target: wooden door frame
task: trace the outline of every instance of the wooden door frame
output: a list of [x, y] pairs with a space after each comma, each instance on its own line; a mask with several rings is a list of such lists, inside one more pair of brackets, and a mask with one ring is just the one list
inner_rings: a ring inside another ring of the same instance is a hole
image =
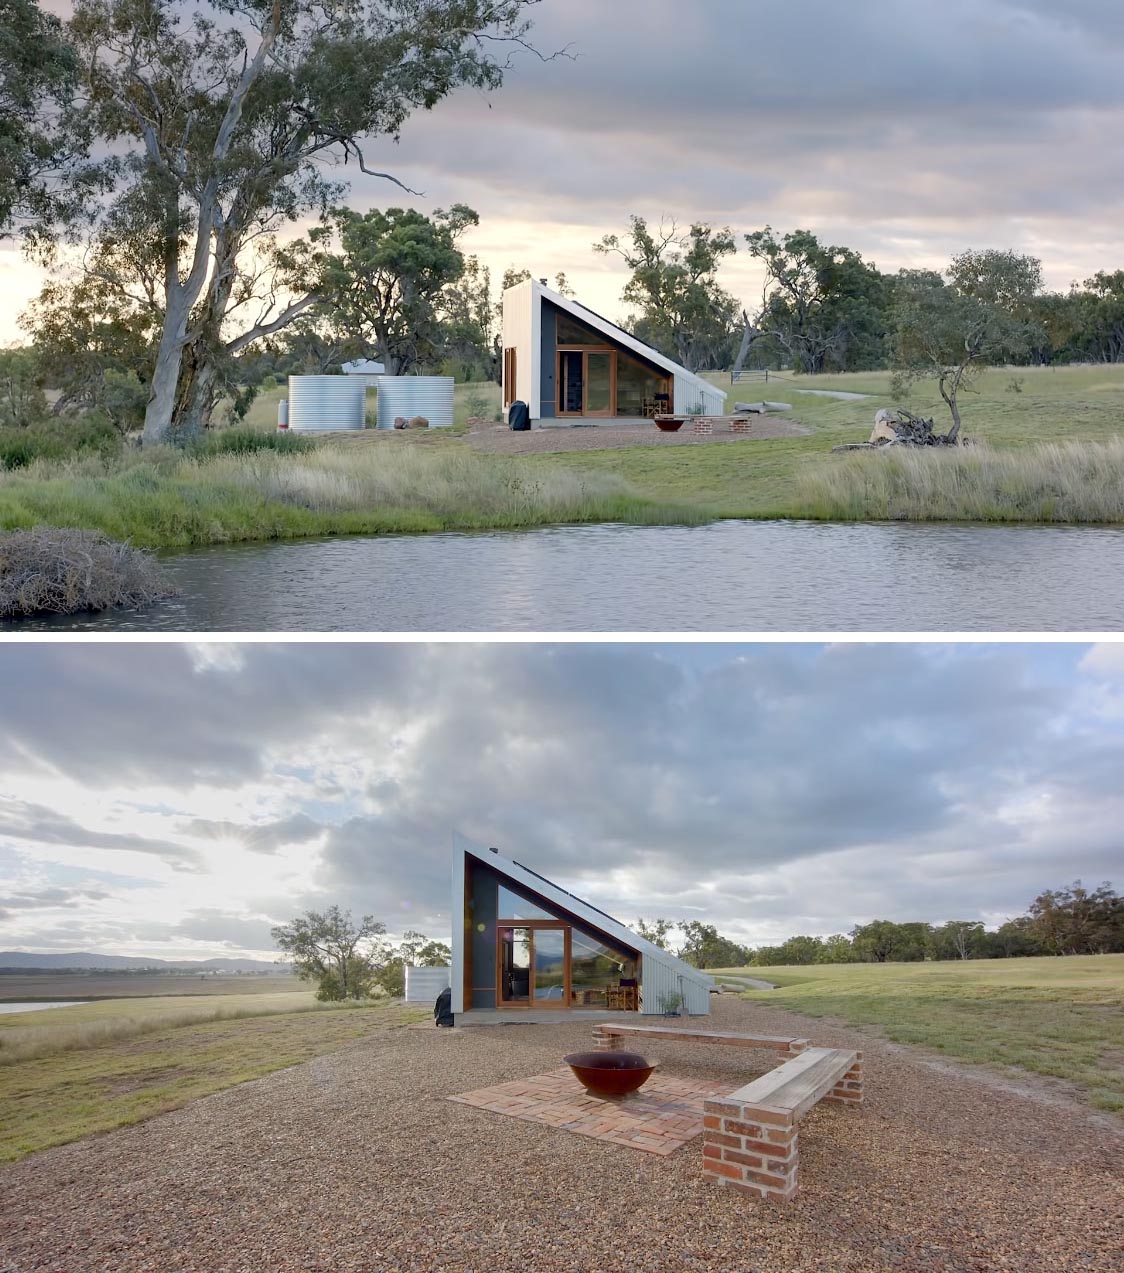
[[[564, 920], [497, 920], [495, 961], [496, 973], [496, 1008], [517, 1009], [549, 1008], [553, 1010], [571, 1007], [571, 993], [572, 925]], [[564, 934], [564, 972], [563, 995], [561, 1001], [545, 1001], [537, 1005], [534, 992], [535, 948], [535, 928], [546, 930], [562, 930]], [[508, 929], [525, 928], [530, 930], [531, 934], [528, 998], [525, 1003], [517, 1003], [504, 1000], [502, 971], [501, 930]]]
[[[616, 397], [618, 350], [612, 345], [595, 346], [559, 345], [556, 349], [556, 415], [560, 417], [579, 418], [616, 418]], [[587, 409], [588, 393], [588, 362], [584, 354], [610, 354], [610, 386], [609, 391], [610, 409], [605, 412], [590, 413]], [[580, 412], [567, 411], [563, 408], [564, 394], [564, 385], [562, 377], [562, 355], [567, 353], [579, 353], [583, 355], [582, 366], [582, 408]]]

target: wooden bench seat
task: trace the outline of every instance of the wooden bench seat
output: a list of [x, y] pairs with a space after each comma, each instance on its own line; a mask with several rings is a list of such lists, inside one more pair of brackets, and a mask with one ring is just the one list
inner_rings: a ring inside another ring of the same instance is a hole
[[704, 1104], [704, 1171], [712, 1178], [749, 1194], [785, 1202], [797, 1192], [798, 1120], [821, 1099], [842, 1104], [861, 1104], [863, 1097], [862, 1052], [810, 1047], [726, 1097], [709, 1099]]
[[808, 1048], [808, 1040], [773, 1036], [755, 1036], [731, 1032], [691, 1029], [674, 1026], [661, 1026], [612, 1022], [593, 1026], [595, 1050], [619, 1050], [626, 1036], [650, 1036], [670, 1041], [679, 1040], [742, 1047], [768, 1049], [793, 1057]]

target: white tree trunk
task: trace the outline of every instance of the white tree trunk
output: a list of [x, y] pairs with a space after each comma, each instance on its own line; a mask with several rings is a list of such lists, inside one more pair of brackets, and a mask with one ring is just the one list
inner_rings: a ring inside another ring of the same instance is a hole
[[166, 313], [142, 433], [142, 444], [146, 446], [162, 444], [166, 441], [171, 428], [186, 336], [189, 308], [181, 295], [170, 301]]

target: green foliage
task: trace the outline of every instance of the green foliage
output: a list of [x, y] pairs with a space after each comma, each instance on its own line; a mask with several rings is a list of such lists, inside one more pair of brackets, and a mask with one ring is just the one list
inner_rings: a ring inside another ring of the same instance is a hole
[[662, 918], [658, 918], [650, 922], [646, 921], [642, 918], [638, 918], [635, 925], [635, 930], [637, 934], [654, 945], [665, 950], [670, 950], [670, 936], [676, 926], [673, 922]]
[[83, 417], [48, 417], [23, 427], [13, 428], [0, 428], [0, 469], [23, 469], [39, 462], [64, 462], [75, 456], [97, 455], [110, 459], [121, 452], [120, 436], [107, 420], [94, 414]]
[[[459, 203], [448, 212], [438, 210], [431, 218], [410, 208], [373, 209], [362, 214], [343, 207], [333, 210], [332, 222], [340, 247], [319, 254], [318, 311], [340, 337], [371, 352], [392, 374], [405, 374], [433, 361], [442, 345], [441, 317], [451, 288], [465, 274], [465, 260], [456, 243], [465, 228], [478, 223], [477, 213]], [[457, 322], [470, 328], [477, 319], [479, 287], [487, 278], [478, 272], [475, 281], [460, 295]], [[319, 227], [310, 233], [311, 243], [323, 244], [328, 234]]]
[[895, 283], [891, 356], [896, 376], [895, 389], [902, 393], [911, 381], [933, 377], [954, 421], [948, 437], [957, 438], [961, 425], [959, 394], [973, 389], [979, 369], [1026, 357], [1038, 334], [1032, 318], [1033, 304], [1042, 279], [1040, 261], [1011, 252], [966, 252], [953, 259], [948, 271], [949, 283], [930, 270], [901, 270]]
[[621, 298], [637, 312], [631, 328], [636, 336], [693, 371], [730, 366], [739, 307], [735, 298], [720, 287], [715, 276], [723, 258], [737, 251], [732, 232], [695, 222], [684, 235], [673, 222], [653, 230], [642, 216], [632, 215], [626, 240], [615, 234], [604, 236], [592, 249], [602, 255], [619, 255], [632, 272]]
[[798, 229], [779, 238], [770, 226], [744, 236], [751, 256], [763, 263], [766, 273], [765, 303], [756, 321], [760, 334], [782, 348], [793, 370], [808, 373], [859, 370], [884, 365], [889, 291], [885, 277], [851, 248], [822, 245], [812, 232]]
[[677, 953], [686, 962], [700, 969], [738, 965], [748, 962], [751, 953], [745, 948], [719, 934], [715, 926], [692, 920], [683, 922], [679, 926], [684, 938], [683, 944]]
[[56, 177], [61, 166], [72, 166], [83, 149], [81, 133], [65, 141], [59, 120], [70, 108], [78, 78], [78, 63], [58, 17], [47, 12], [34, 0], [0, 0], [0, 237], [16, 227], [47, 233], [55, 217], [64, 211], [59, 203]]
[[27, 427], [46, 418], [48, 414], [48, 404], [43, 388], [43, 371], [39, 360], [32, 350], [14, 349], [0, 349], [0, 430]]
[[350, 911], [344, 912], [334, 904], [324, 912], [307, 911], [286, 925], [274, 927], [271, 931], [278, 948], [289, 956], [295, 972], [303, 980], [314, 980], [318, 983], [317, 998], [324, 1001], [368, 998], [377, 972], [385, 963], [390, 953], [385, 937], [386, 926], [369, 915], [354, 923]]

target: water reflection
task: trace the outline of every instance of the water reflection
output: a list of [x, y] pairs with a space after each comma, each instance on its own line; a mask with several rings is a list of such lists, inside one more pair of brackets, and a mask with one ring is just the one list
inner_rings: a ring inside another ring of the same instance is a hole
[[1002, 527], [727, 521], [701, 527], [568, 526], [537, 531], [339, 539], [210, 548], [167, 557], [168, 567], [183, 590], [180, 597], [145, 610], [5, 625], [19, 630], [430, 631], [980, 630], [1079, 631], [1119, 629], [1124, 608], [1124, 531], [1109, 528]]

